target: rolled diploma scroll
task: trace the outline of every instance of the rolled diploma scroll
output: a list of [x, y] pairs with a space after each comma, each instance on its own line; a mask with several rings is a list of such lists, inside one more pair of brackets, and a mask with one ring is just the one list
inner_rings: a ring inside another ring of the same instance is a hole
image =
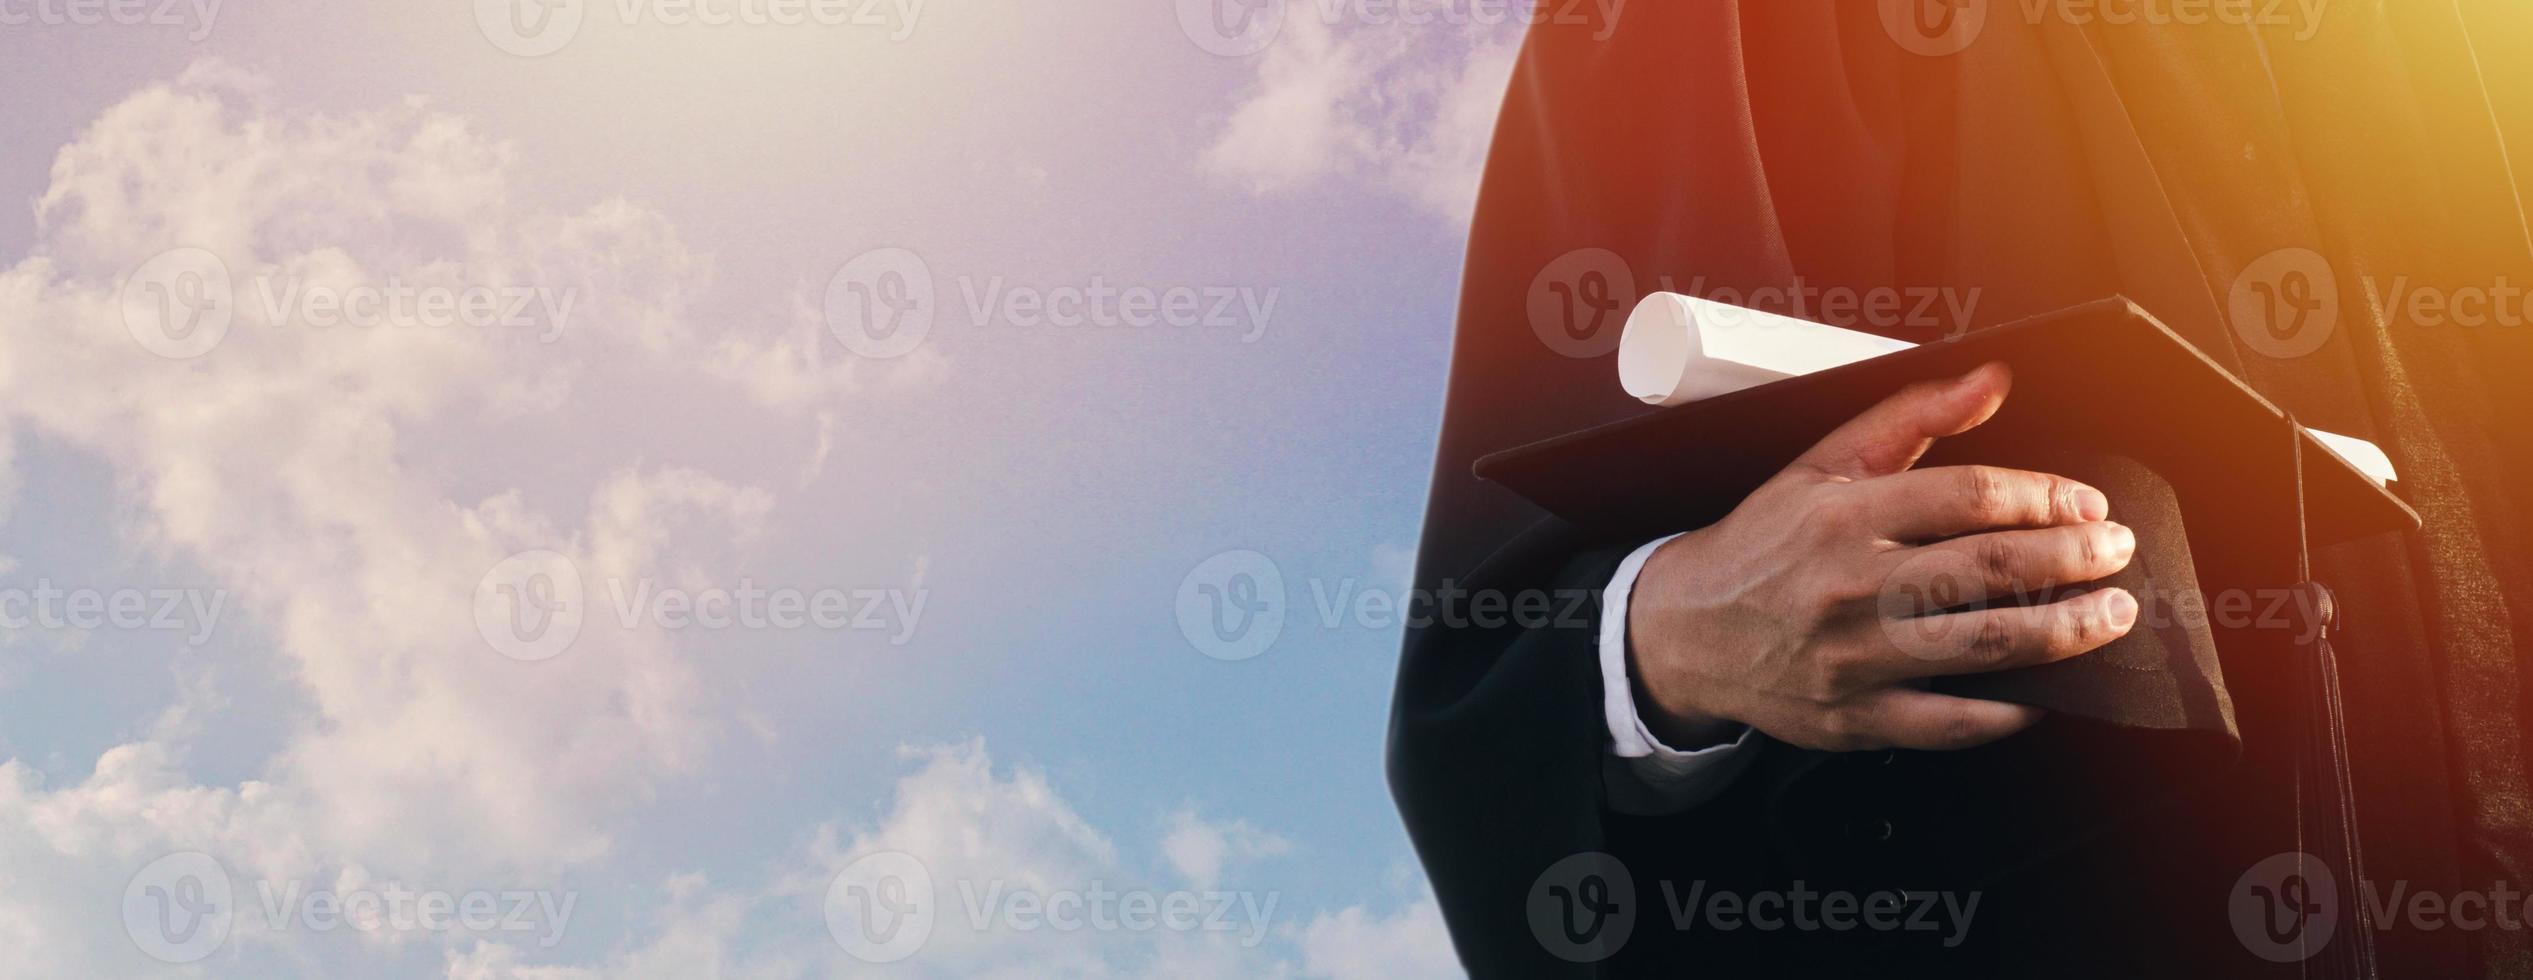
[[1672, 406], [1912, 348], [1911, 343], [1671, 292], [1653, 292], [1638, 303], [1624, 325], [1618, 356], [1620, 380], [1627, 393], [1653, 405]]
[[[1620, 382], [1628, 394], [1652, 405], [1672, 406], [1908, 349], [1914, 344], [1867, 333], [1659, 290], [1639, 301], [1624, 326], [1617, 359]], [[2361, 439], [2308, 429], [2324, 445], [2380, 485], [2397, 479], [2391, 460], [2379, 447]]]

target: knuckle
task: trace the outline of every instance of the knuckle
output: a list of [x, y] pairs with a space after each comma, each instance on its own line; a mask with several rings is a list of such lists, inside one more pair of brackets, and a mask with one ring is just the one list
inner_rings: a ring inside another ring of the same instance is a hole
[[2086, 485], [2057, 475], [2043, 475], [2036, 478], [2033, 491], [2036, 495], [2032, 507], [2036, 521], [2051, 525], [2071, 525], [2085, 522], [2082, 500]]
[[1978, 663], [1992, 665], [2004, 663], [2012, 657], [2014, 649], [2014, 638], [2006, 617], [1992, 613], [1982, 616], [1970, 637], [1968, 655]]
[[1842, 740], [1852, 736], [1854, 723], [1852, 710], [1840, 705], [1832, 705], [1823, 710], [1816, 719], [1816, 724], [1821, 734], [1826, 738], [1833, 740]]
[[1824, 569], [1814, 582], [1814, 600], [1824, 621], [1858, 612], [1859, 605], [1877, 605], [1890, 584], [1890, 571], [1874, 562], [1845, 561], [1824, 563]]
[[1827, 574], [1819, 574], [1805, 578], [1779, 601], [1777, 614], [1783, 618], [1787, 625], [1797, 629], [1815, 631], [1835, 618], [1842, 605], [1835, 586], [1836, 576]]
[[2083, 608], [2080, 641], [2088, 647], [2100, 645], [2118, 637], [2123, 632], [2112, 614], [2109, 600], [2111, 593], [2097, 592], [2092, 594], [2081, 604]]
[[2049, 516], [2054, 522], [2068, 523], [2080, 520], [2081, 510], [2079, 503], [2079, 485], [2073, 481], [2051, 475], [2048, 479], [2047, 494]]
[[1863, 497], [1846, 484], [1825, 484], [1814, 489], [1805, 507], [1805, 523], [1814, 546], [1827, 546], [1856, 537], [1867, 522]]
[[1816, 705], [1826, 708], [1834, 707], [1843, 702], [1848, 692], [1858, 686], [1864, 666], [1855, 655], [1842, 653], [1824, 656], [1811, 683], [1804, 692]]
[[1888, 586], [1887, 576], [1869, 568], [1859, 567], [1859, 563], [1842, 563], [1837, 569], [1824, 575], [1817, 588], [1825, 614], [1859, 601], [1877, 599]]
[[1805, 504], [1812, 518], [1817, 521], [1839, 521], [1851, 519], [1856, 512], [1856, 502], [1853, 494], [1845, 492], [1852, 484], [1834, 483], [1825, 483], [1810, 487]]
[[2108, 622], [2099, 612], [2096, 602], [2084, 600], [2066, 602], [2067, 612], [2059, 618], [2052, 632], [2052, 647], [2057, 652], [2071, 654], [2096, 646], [2110, 638], [2104, 633]]
[[1980, 508], [1980, 516], [1992, 525], [2019, 526], [2044, 523], [2050, 511], [2046, 478], [2029, 472], [1989, 466], [1975, 467], [1972, 486], [1974, 498]]
[[2103, 567], [2105, 556], [2110, 552], [2104, 537], [2108, 532], [2101, 528], [2090, 528], [2076, 535], [2075, 539], [2077, 566], [2089, 573]]
[[1866, 750], [1874, 744], [1866, 719], [1857, 707], [1842, 704], [1823, 711], [1816, 722], [1825, 750], [1845, 752]]
[[1964, 473], [1962, 493], [1966, 504], [1975, 518], [1989, 522], [1999, 521], [2007, 516], [2010, 503], [2010, 488], [2002, 472], [1991, 467], [1969, 467]]
[[1991, 594], [2012, 592], [2016, 587], [2017, 552], [2012, 541], [2002, 536], [1990, 535], [1981, 539], [1974, 549], [1974, 557], [1983, 578], [1983, 583]]

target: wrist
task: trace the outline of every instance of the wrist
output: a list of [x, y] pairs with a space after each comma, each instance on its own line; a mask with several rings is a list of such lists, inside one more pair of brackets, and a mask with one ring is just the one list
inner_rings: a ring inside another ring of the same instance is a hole
[[1640, 633], [1671, 632], [1659, 626], [1671, 590], [1661, 584], [1681, 582], [1680, 562], [1704, 532], [1690, 532], [1665, 543], [1649, 555], [1638, 579], [1638, 588], [1628, 604], [1624, 660], [1630, 697], [1647, 732], [1664, 745], [1679, 751], [1691, 751], [1735, 741], [1746, 726], [1718, 710], [1696, 703], [1695, 694], [1675, 683], [1660, 691], [1648, 683], [1649, 676], [1676, 678], [1680, 671], [1648, 671], [1640, 658], [1643, 650], [1664, 645], [1646, 643]]
[[1628, 656], [1628, 679], [1632, 697], [1638, 706], [1638, 714], [1648, 732], [1663, 745], [1678, 751], [1694, 751], [1728, 743], [1737, 739], [1746, 726], [1740, 722], [1692, 707], [1674, 707], [1654, 696], [1646, 686], [1631, 646]]

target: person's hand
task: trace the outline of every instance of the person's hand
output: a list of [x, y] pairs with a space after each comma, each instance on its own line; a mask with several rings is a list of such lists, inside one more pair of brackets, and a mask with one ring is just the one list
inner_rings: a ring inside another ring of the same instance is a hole
[[2137, 618], [2137, 599], [2122, 589], [2104, 588], [2052, 603], [1925, 615], [1924, 595], [1943, 596], [1934, 607], [2102, 578], [2127, 566], [2136, 545], [2130, 529], [2107, 521], [2109, 502], [2094, 488], [2052, 475], [1980, 466], [1910, 469], [1937, 438], [1960, 434], [1986, 421], [2004, 402], [2012, 379], [2003, 364], [1990, 364], [1958, 379], [1910, 386], [1846, 423], [1743, 501], [1723, 521], [1669, 541], [1648, 558], [1629, 601], [1627, 633], [1642, 713], [1657, 736], [1676, 746], [1710, 744], [1741, 723], [1794, 745], [1834, 751], [1967, 748], [2018, 732], [2040, 719], [2038, 708], [1933, 694], [1922, 688], [1928, 677], [2000, 670], [2076, 657], [2126, 634]]

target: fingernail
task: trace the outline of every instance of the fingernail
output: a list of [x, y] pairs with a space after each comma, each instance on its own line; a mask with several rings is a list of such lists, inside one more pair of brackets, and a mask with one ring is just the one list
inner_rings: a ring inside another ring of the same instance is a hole
[[2112, 622], [2115, 627], [2124, 632], [2134, 625], [2139, 611], [2139, 603], [2133, 594], [2124, 589], [2112, 589], [2108, 601], [2108, 611]]
[[2124, 565], [2134, 556], [2137, 542], [2134, 530], [2123, 524], [2111, 523], [2114, 544], [2113, 551], [2114, 557]]
[[2098, 521], [2106, 519], [2109, 513], [2109, 503], [2106, 496], [2100, 490], [2086, 486], [2077, 488], [2076, 500], [2082, 519], [2088, 521]]

